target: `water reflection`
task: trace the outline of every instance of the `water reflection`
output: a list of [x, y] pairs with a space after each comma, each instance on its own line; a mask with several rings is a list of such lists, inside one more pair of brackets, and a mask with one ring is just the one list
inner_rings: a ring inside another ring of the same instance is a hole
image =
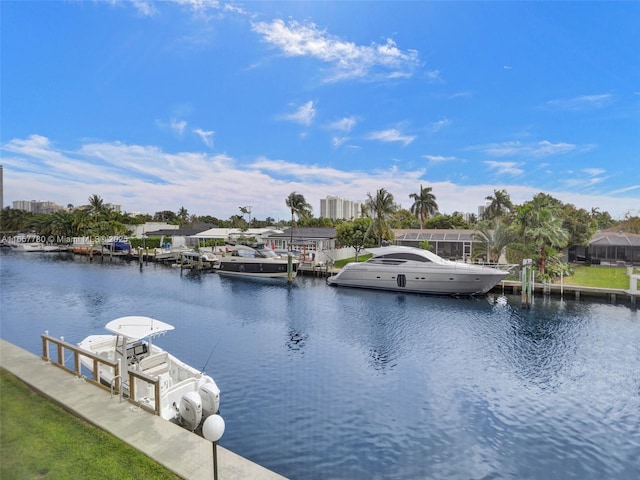
[[309, 336], [308, 334], [301, 332], [295, 330], [290, 328], [287, 333], [288, 339], [286, 343], [287, 348], [292, 351], [296, 352], [305, 353], [301, 351], [304, 349], [306, 341], [308, 340]]

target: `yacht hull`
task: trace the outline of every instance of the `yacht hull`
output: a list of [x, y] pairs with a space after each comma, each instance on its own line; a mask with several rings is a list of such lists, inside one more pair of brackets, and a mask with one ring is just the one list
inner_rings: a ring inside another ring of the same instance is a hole
[[430, 272], [405, 270], [393, 272], [370, 269], [360, 269], [356, 271], [348, 271], [329, 278], [326, 282], [330, 285], [425, 294], [446, 295], [482, 295], [490, 290], [506, 276], [497, 270], [495, 275], [484, 273], [480, 274], [469, 272]]
[[495, 268], [458, 262], [452, 262], [444, 260], [431, 253], [405, 247], [384, 247], [370, 250], [377, 256], [364, 263], [349, 263], [338, 274], [327, 279], [328, 285], [425, 294], [464, 296], [482, 295], [489, 291], [509, 273]]
[[[250, 259], [238, 257], [224, 257], [220, 262], [217, 272], [222, 275], [251, 277], [262, 278], [289, 278], [288, 267], [288, 263], [286, 259], [282, 260], [262, 259]], [[291, 278], [296, 278], [298, 263], [295, 259], [292, 263]]]

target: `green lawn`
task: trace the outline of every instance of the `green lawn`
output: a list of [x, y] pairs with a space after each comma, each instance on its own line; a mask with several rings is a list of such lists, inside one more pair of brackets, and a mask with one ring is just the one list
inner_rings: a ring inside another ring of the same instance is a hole
[[[582, 266], [577, 266], [573, 268], [573, 275], [564, 277], [564, 284], [583, 286], [607, 288], [629, 289], [630, 283], [625, 267], [604, 267]], [[559, 283], [558, 278], [555, 283]]]
[[[347, 263], [354, 262], [355, 258], [354, 257], [341, 260], [336, 261], [334, 265], [335, 268], [340, 268], [344, 267]], [[363, 262], [370, 258], [373, 255], [369, 254], [362, 254], [358, 256], [358, 262]]]
[[148, 457], [107, 433], [70, 414], [56, 404], [33, 392], [21, 381], [4, 369], [0, 369], [0, 479], [84, 479], [88, 480], [117, 479], [176, 479], [180, 478]]

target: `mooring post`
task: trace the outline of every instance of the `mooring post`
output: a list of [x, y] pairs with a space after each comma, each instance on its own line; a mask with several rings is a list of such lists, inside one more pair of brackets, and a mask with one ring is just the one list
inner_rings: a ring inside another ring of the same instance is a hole
[[521, 300], [523, 305], [528, 308], [530, 307], [532, 302], [533, 276], [534, 272], [532, 266], [533, 264], [532, 259], [524, 259], [522, 263], [522, 268], [521, 279], [522, 287]]

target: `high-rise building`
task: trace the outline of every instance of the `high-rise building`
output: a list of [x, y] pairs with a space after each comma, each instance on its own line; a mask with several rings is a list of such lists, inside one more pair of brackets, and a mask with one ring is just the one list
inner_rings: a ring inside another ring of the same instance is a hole
[[121, 211], [121, 205], [117, 204], [107, 203], [105, 204], [104, 205], [105, 209], [120, 213]]
[[33, 213], [42, 213], [49, 214], [53, 213], [57, 211], [64, 210], [64, 207], [60, 206], [53, 202], [49, 201], [39, 201], [33, 200], [29, 201], [24, 200], [20, 201], [14, 201], [12, 205], [14, 210], [22, 210]]
[[361, 216], [361, 202], [347, 200], [333, 196], [327, 196], [326, 198], [320, 200], [320, 217], [326, 218], [330, 218], [334, 220], [352, 220]]

